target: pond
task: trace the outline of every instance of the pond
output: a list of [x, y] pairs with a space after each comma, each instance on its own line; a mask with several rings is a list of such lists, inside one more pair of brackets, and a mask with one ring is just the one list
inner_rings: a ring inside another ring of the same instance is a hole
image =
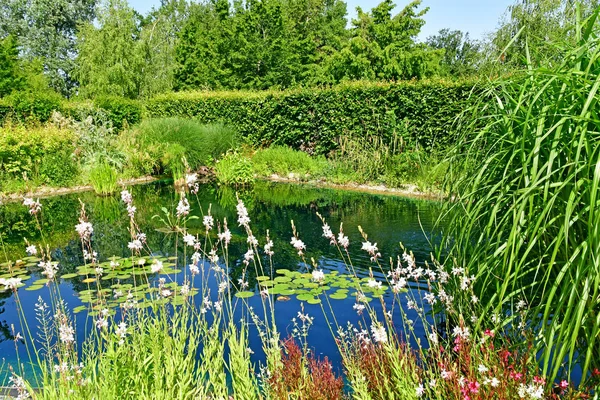
[[[253, 188], [236, 193], [234, 189], [209, 185], [201, 186], [196, 199], [190, 199], [193, 214], [200, 216], [209, 209], [217, 222], [227, 218], [232, 234], [230, 249], [229, 272], [232, 282], [237, 282], [243, 271], [243, 258], [248, 246], [246, 232], [236, 224], [236, 196], [243, 200], [248, 210], [254, 235], [264, 246], [267, 229], [274, 245], [272, 274], [281, 276], [268, 287], [290, 280], [280, 270], [298, 271], [296, 278], [312, 269], [304, 264], [290, 243], [293, 219], [299, 237], [306, 245], [305, 258], [309, 263], [312, 258], [325, 273], [341, 276], [349, 272], [336, 247], [323, 237], [322, 223], [317, 215], [321, 213], [336, 234], [341, 222], [350, 242], [349, 253], [359, 276], [369, 277], [370, 257], [361, 247], [362, 238], [357, 227], [361, 226], [382, 253], [382, 265], [389, 265], [389, 258], [402, 254], [399, 242], [414, 253], [417, 263], [430, 259], [431, 244], [440, 238], [433, 233], [440, 211], [440, 203], [386, 195], [377, 195], [312, 187], [304, 185], [257, 182]], [[40, 218], [43, 235], [42, 239], [36, 221], [21, 203], [11, 203], [0, 206], [1, 262], [23, 260], [20, 272], [26, 285], [19, 289], [19, 300], [33, 335], [37, 324], [34, 308], [40, 297], [49, 303], [49, 292], [36, 261], [27, 257], [25, 239], [38, 245], [43, 240], [51, 250], [52, 258], [59, 263], [58, 280], [61, 295], [73, 313], [79, 343], [85, 336], [85, 329], [92, 325], [88, 311], [90, 284], [101, 284], [116, 305], [134, 278], [130, 270], [106, 273], [103, 280], [95, 283], [84, 270], [84, 258], [79, 237], [74, 228], [78, 221], [81, 200], [93, 227], [92, 245], [99, 261], [107, 264], [112, 260], [121, 260], [124, 269], [131, 252], [127, 245], [130, 240], [129, 221], [124, 204], [118, 195], [101, 197], [88, 192], [39, 200], [43, 206]], [[175, 235], [165, 232], [165, 226], [159, 217], [165, 214], [163, 208], [174, 210], [179, 199], [171, 183], [156, 183], [129, 188], [138, 208], [136, 219], [142, 232], [146, 233], [148, 246], [166, 265], [163, 275], [175, 287], [182, 283], [182, 274], [175, 273], [186, 267], [184, 244], [175, 241]], [[320, 357], [326, 356], [339, 367], [340, 361], [331, 330], [324, 317], [322, 305], [299, 300], [291, 289], [281, 286], [275, 303], [276, 319], [280, 331], [284, 337], [293, 329], [293, 319], [301, 310], [315, 318], [308, 337], [309, 344]], [[26, 353], [23, 343], [14, 340], [14, 332], [25, 332], [18, 319], [16, 299], [11, 291], [0, 292], [0, 355], [9, 364], [16, 364], [17, 349], [22, 360]], [[343, 291], [326, 304], [340, 325], [365, 323], [364, 316], [358, 316], [353, 306], [357, 300]], [[262, 358], [258, 336], [251, 329], [250, 348], [254, 350], [257, 362]], [[248, 270], [249, 290], [258, 292], [262, 278]], [[201, 218], [188, 222], [188, 230], [196, 234], [204, 229]], [[261, 302], [258, 295], [243, 300], [258, 309]], [[0, 268], [0, 277], [8, 277], [5, 264]], [[160, 277], [155, 274], [148, 279], [153, 286]], [[203, 300], [196, 296], [198, 305]], [[423, 290], [417, 286], [410, 290]], [[371, 272], [381, 277], [381, 272]]]

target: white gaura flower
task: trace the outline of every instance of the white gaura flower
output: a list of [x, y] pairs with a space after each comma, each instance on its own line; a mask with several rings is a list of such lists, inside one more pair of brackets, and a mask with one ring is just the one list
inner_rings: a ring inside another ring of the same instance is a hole
[[248, 212], [242, 200], [238, 200], [238, 203], [236, 207], [238, 216], [238, 222], [240, 226], [248, 227], [250, 222], [250, 219], [248, 215]]
[[489, 368], [482, 364], [479, 364], [478, 367], [478, 372], [482, 374], [489, 371]]
[[217, 251], [216, 249], [212, 249], [209, 253], [209, 261], [213, 264], [218, 264], [219, 258], [218, 254], [217, 256]]
[[222, 241], [227, 245], [230, 243], [232, 236], [230, 231], [226, 228], [222, 233], [218, 233], [218, 238], [221, 242]]
[[134, 218], [137, 208], [131, 204], [127, 204], [127, 211], [128, 215], [130, 218]]
[[356, 303], [353, 305], [353, 309], [356, 310], [357, 314], [360, 315], [361, 315], [365, 308], [364, 304]]
[[343, 234], [343, 232], [340, 227], [340, 231], [338, 234], [338, 242], [341, 247], [345, 249], [347, 249], [349, 246], [349, 238]]
[[422, 397], [425, 391], [425, 390], [422, 384], [420, 384], [416, 389], [416, 396], [418, 397]]
[[295, 237], [292, 237], [291, 240], [290, 244], [298, 251], [298, 255], [301, 256], [302, 256], [303, 252], [306, 248], [305, 244], [300, 240]]
[[381, 289], [382, 285], [382, 282], [380, 282], [374, 279], [369, 279], [367, 282], [367, 286], [370, 288], [377, 289]]
[[183, 240], [186, 245], [190, 246], [194, 246], [194, 245], [196, 242], [196, 238], [195, 236], [190, 234], [187, 234], [183, 236]]
[[243, 263], [247, 266], [249, 265], [250, 261], [252, 261], [254, 257], [254, 251], [251, 249], [247, 249], [249, 250], [245, 253]]
[[455, 337], [459, 337], [464, 340], [467, 340], [470, 336], [470, 332], [468, 327], [465, 327], [455, 326], [453, 330], [453, 336]]
[[80, 219], [80, 223], [75, 226], [75, 230], [76, 230], [82, 240], [88, 240], [91, 236], [93, 232], [93, 227], [91, 223], [87, 221]]
[[272, 252], [273, 244], [272, 240], [268, 240], [264, 247], [265, 254], [266, 254], [271, 257], [275, 254], [274, 253], [273, 250]]
[[154, 259], [152, 264], [151, 267], [151, 272], [154, 273], [159, 273], [163, 268], [163, 264], [160, 260]]
[[47, 262], [42, 261], [37, 265], [43, 269], [42, 274], [46, 276], [49, 281], [51, 281], [55, 278], [56, 274], [58, 271], [58, 263], [56, 262], [47, 261]]
[[180, 292], [182, 296], [187, 296], [190, 292], [190, 288], [189, 284], [185, 283], [187, 284], [183, 284], [180, 289]]
[[121, 198], [123, 202], [127, 204], [131, 204], [133, 201], [133, 199], [131, 193], [127, 190], [123, 190], [121, 193]]
[[32, 198], [24, 198], [23, 203], [23, 205], [29, 208], [29, 210], [30, 214], [34, 215], [38, 213], [41, 210], [42, 206], [40, 202], [39, 203], [39, 199], [34, 201]]
[[74, 334], [74, 330], [70, 325], [66, 324], [61, 324], [59, 327], [59, 337], [61, 341], [62, 342], [66, 344], [71, 344], [75, 341]]
[[0, 278], [0, 285], [4, 286], [4, 289], [8, 289], [15, 290], [20, 286], [22, 285], [22, 279], [20, 278]]
[[382, 255], [378, 252], [377, 243], [371, 244], [371, 242], [367, 241], [362, 243], [362, 250], [365, 250], [370, 256], [371, 254], [371, 261], [376, 262], [377, 258], [381, 256]]
[[37, 255], [37, 249], [35, 245], [30, 245], [26, 247], [26, 251], [28, 255], [33, 256]]
[[252, 246], [258, 246], [259, 244], [258, 239], [257, 241], [256, 237], [251, 234], [247, 237], [247, 243]]
[[436, 303], [436, 299], [434, 294], [432, 293], [428, 293], [424, 295], [425, 302], [426, 301], [432, 305]]
[[371, 331], [373, 338], [373, 340], [377, 343], [384, 343], [388, 341], [387, 334], [385, 328], [385, 327], [380, 324], [372, 324], [371, 327]]
[[177, 207], [176, 208], [176, 213], [177, 217], [187, 216], [189, 214], [190, 210], [190, 205], [188, 201], [185, 197], [182, 197], [179, 202]]
[[325, 276], [323, 270], [313, 270], [312, 273], [312, 280], [315, 282], [321, 282], [324, 280]]
[[131, 242], [128, 243], [128, 248], [131, 250], [138, 251], [142, 249], [143, 247], [142, 243], [140, 240], [136, 239]]
[[189, 267], [190, 272], [192, 275], [196, 275], [200, 273], [198, 266], [195, 264], [190, 264]]
[[118, 328], [115, 331], [115, 332], [119, 337], [123, 339], [127, 334], [127, 325], [125, 322], [121, 322], [118, 324]]
[[205, 227], [207, 231], [209, 231], [213, 229], [214, 225], [214, 219], [211, 215], [207, 215], [203, 217], [203, 224]]

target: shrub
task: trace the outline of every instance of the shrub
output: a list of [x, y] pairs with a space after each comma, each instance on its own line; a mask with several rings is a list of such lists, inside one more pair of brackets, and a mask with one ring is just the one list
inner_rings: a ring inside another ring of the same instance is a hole
[[421, 173], [421, 168], [424, 155], [416, 151], [407, 151], [393, 155], [387, 158], [384, 165], [385, 171], [384, 179], [387, 185], [396, 186], [405, 183], [412, 182], [414, 183], [416, 179]]
[[75, 138], [72, 131], [49, 126], [45, 127], [30, 128], [6, 126], [0, 129], [0, 181], [11, 180], [25, 180], [32, 181], [37, 184], [45, 184], [55, 186], [65, 186], [76, 180], [79, 170], [74, 155], [75, 148], [74, 144]]
[[16, 121], [23, 122], [44, 122], [49, 119], [53, 111], [62, 109], [62, 98], [58, 94], [49, 92], [32, 94], [27, 92], [16, 92], [4, 98], [4, 111], [0, 110], [0, 117], [8, 117]]
[[322, 171], [326, 162], [324, 158], [313, 158], [306, 153], [283, 146], [276, 146], [265, 149], [259, 149], [252, 157], [252, 164], [254, 172], [259, 175], [268, 176], [275, 174], [282, 176], [286, 176], [291, 173], [305, 175], [312, 175], [317, 174]]
[[101, 162], [92, 167], [90, 173], [90, 181], [94, 189], [97, 194], [106, 195], [111, 194], [115, 192], [117, 188], [117, 172], [109, 163], [105, 162]]
[[138, 101], [133, 100], [112, 96], [114, 97], [101, 97], [94, 99], [94, 105], [99, 108], [103, 109], [117, 131], [121, 130], [127, 126], [132, 126], [139, 123], [141, 121], [142, 111], [142, 104]]
[[254, 179], [252, 171], [252, 165], [249, 159], [236, 151], [230, 151], [221, 159], [215, 164], [215, 174], [218, 182], [227, 185], [248, 185], [253, 183]]
[[338, 147], [337, 138], [343, 135], [358, 138], [368, 135], [380, 137], [385, 144], [393, 140], [394, 135], [401, 134], [403, 143], [410, 148], [417, 146], [426, 149], [442, 146], [454, 140], [453, 121], [469, 102], [474, 83], [431, 82], [407, 82], [388, 84], [368, 82], [358, 82], [325, 89], [307, 89], [287, 91], [245, 92], [186, 92], [166, 94], [149, 100], [145, 103], [147, 114], [152, 117], [168, 117], [177, 116], [196, 119], [204, 123], [223, 122], [235, 128], [255, 146], [283, 145], [324, 155]]
[[148, 169], [148, 160], [154, 160], [151, 170], [155, 173], [169, 173], [183, 166], [182, 160], [183, 156], [192, 170], [209, 163], [234, 146], [236, 142], [236, 136], [233, 130], [221, 125], [203, 125], [195, 121], [178, 118], [145, 119], [133, 132], [136, 151], [130, 156], [134, 165], [144, 165], [143, 169]]

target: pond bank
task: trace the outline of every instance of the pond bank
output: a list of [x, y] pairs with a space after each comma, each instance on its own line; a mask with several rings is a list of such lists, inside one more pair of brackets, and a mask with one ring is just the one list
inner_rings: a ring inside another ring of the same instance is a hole
[[[440, 191], [421, 191], [416, 184], [406, 184], [401, 187], [396, 188], [386, 186], [382, 184], [360, 184], [351, 182], [343, 184], [334, 183], [323, 180], [311, 180], [305, 181], [291, 177], [284, 177], [274, 174], [268, 177], [261, 177], [256, 179], [268, 181], [295, 184], [303, 184], [315, 187], [320, 187], [375, 194], [383, 194], [420, 199], [435, 200], [440, 200], [445, 197]], [[0, 203], [19, 201], [25, 197], [42, 198], [89, 191], [93, 191], [92, 185], [76, 185], [78, 186], [57, 188], [49, 187], [39, 187], [32, 191], [24, 193], [12, 193], [4, 194], [0, 193]], [[143, 177], [121, 180], [118, 184], [128, 186], [142, 184], [159, 181], [164, 178], [152, 176], [143, 176]]]

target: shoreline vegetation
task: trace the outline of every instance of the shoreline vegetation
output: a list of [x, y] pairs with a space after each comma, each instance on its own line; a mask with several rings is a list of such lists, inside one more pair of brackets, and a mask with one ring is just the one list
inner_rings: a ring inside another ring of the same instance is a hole
[[[437, 191], [420, 191], [416, 185], [407, 184], [398, 188], [381, 185], [360, 184], [351, 182], [344, 184], [338, 184], [320, 180], [308, 180], [304, 181], [293, 177], [282, 177], [275, 175], [268, 177], [258, 177], [257, 180], [262, 180], [273, 182], [311, 186], [367, 193], [385, 194], [403, 197], [414, 198], [429, 200], [443, 200], [443, 195]], [[0, 205], [3, 203], [22, 201], [23, 197], [40, 198], [44, 198], [69, 194], [86, 191], [94, 191], [93, 185], [79, 185], [81, 186], [59, 188], [47, 187], [43, 187], [21, 193], [10, 193], [6, 194], [0, 193]], [[149, 176], [118, 181], [119, 187], [150, 183], [160, 181], [166, 179], [161, 177]], [[205, 183], [211, 183], [211, 180], [205, 180]], [[172, 180], [167, 177], [166, 180]]]

